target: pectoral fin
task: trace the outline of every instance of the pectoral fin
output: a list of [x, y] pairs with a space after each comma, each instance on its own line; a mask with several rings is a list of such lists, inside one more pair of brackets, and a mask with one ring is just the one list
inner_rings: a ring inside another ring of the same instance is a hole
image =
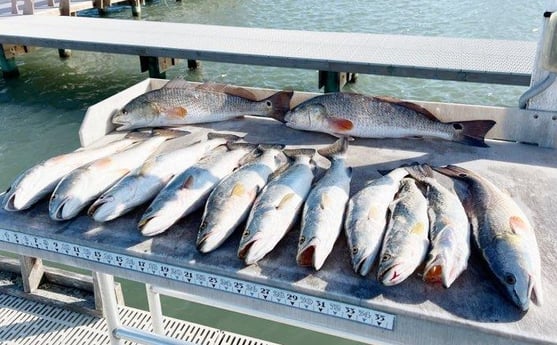
[[173, 107], [165, 109], [165, 113], [170, 117], [180, 119], [184, 119], [187, 114], [187, 109], [183, 107], [179, 106], [177, 107]]
[[348, 131], [354, 128], [353, 122], [347, 119], [339, 118], [335, 117], [331, 117], [327, 119], [332, 129], [339, 132]]

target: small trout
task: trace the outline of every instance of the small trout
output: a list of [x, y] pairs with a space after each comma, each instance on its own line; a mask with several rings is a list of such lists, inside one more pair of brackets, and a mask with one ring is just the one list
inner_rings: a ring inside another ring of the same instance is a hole
[[346, 166], [345, 157], [348, 146], [348, 138], [341, 138], [331, 146], [318, 150], [319, 154], [331, 159], [331, 165], [324, 175], [315, 185], [310, 192], [304, 205], [301, 225], [301, 229], [296, 260], [299, 266], [313, 266], [317, 271], [321, 268], [332, 249], [336, 240], [341, 232], [345, 209], [349, 196], [352, 169]]

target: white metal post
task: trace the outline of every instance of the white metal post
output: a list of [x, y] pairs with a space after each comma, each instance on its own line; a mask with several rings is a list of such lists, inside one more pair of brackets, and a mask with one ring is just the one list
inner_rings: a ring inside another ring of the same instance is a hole
[[123, 345], [123, 340], [115, 336], [115, 331], [121, 327], [121, 323], [118, 311], [118, 308], [116, 300], [114, 284], [114, 279], [112, 275], [99, 272], [93, 272], [97, 276], [103, 307], [103, 313], [107, 321], [110, 339], [112, 345]]
[[160, 294], [154, 290], [152, 285], [148, 284], [145, 284], [147, 296], [149, 310], [151, 315], [151, 320], [153, 332], [157, 334], [163, 335], [165, 334], [163, 322], [163, 317], [161, 303], [160, 298]]

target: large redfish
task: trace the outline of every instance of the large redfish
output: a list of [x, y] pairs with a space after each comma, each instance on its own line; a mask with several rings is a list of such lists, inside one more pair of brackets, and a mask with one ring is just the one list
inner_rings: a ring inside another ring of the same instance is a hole
[[434, 137], [475, 146], [487, 147], [484, 141], [485, 134], [494, 126], [495, 121], [489, 120], [482, 120], [447, 122], [441, 122], [431, 112], [416, 104], [392, 98], [380, 97], [373, 97], [352, 93], [329, 93], [311, 98], [300, 104], [287, 113], [282, 120], [291, 128], [328, 133], [337, 136], [350, 136], [368, 138]]

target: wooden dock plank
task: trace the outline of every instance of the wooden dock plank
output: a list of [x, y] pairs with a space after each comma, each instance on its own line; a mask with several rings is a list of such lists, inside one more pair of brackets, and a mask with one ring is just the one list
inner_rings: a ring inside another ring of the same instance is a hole
[[177, 23], [77, 17], [18, 16], [0, 18], [0, 43], [10, 43], [26, 45], [145, 56], [159, 56], [185, 59], [344, 72], [507, 84], [529, 85], [536, 47], [536, 42], [456, 38], [369, 34], [363, 33], [317, 32]]

